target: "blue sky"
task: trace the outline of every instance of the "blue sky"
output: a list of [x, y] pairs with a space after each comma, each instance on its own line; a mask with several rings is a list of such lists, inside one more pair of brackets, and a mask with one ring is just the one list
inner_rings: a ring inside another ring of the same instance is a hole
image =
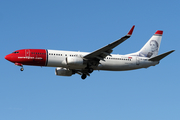
[[[61, 0], [42, 1], [32, 0], [5, 0], [0, 2], [0, 34], [1, 38], [0, 51], [1, 60], [0, 93], [0, 120], [37, 120], [41, 119], [46, 120], [111, 120], [153, 120], [180, 120], [180, 95], [179, 58], [179, 31], [180, 23], [179, 10], [180, 1], [176, 0], [169, 1], [165, 0], [153, 0], [149, 1], [139, 0], [120, 0], [115, 0], [111, 1], [103, 0], [93, 0], [89, 1], [79, 0], [74, 1], [70, 0], [63, 1]], [[114, 49], [113, 53], [118, 54], [125, 54], [138, 51], [157, 30], [163, 30], [164, 32], [159, 53], [163, 53], [174, 49], [176, 51], [161, 61], [159, 65], [145, 69], [141, 69], [132, 71], [120, 72], [95, 71], [84, 82], [78, 74], [70, 77], [55, 76], [54, 72], [55, 68], [24, 66], [25, 70], [20, 72], [20, 68], [5, 60], [4, 56], [18, 49], [31, 48], [83, 51], [90, 52], [100, 48], [118, 39], [126, 34], [133, 25], [136, 25], [132, 37]]]

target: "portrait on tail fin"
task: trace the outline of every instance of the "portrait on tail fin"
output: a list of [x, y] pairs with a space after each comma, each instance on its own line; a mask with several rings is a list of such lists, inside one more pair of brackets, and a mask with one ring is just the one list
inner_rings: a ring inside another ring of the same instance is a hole
[[153, 54], [156, 55], [158, 54], [158, 50], [159, 46], [158, 42], [155, 40], [151, 40], [149, 46], [149, 50], [140, 52], [139, 55], [139, 56], [143, 57], [147, 57], [150, 58]]
[[153, 57], [157, 56], [159, 51], [161, 41], [162, 37], [163, 31], [159, 30], [158, 29], [155, 33], [148, 41], [140, 50], [140, 51], [137, 52], [137, 56], [144, 57], [152, 58]]

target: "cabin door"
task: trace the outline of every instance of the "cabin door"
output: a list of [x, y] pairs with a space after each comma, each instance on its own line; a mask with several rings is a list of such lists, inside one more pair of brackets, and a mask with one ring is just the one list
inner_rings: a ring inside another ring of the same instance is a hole
[[25, 50], [25, 55], [26, 57], [30, 57], [30, 50], [28, 49]]
[[139, 65], [140, 63], [140, 59], [137, 55], [136, 60], [136, 65]]

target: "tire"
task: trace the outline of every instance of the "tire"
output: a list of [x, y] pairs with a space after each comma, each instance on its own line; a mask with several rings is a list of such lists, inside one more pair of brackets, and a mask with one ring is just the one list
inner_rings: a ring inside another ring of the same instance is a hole
[[24, 69], [25, 68], [20, 68], [20, 71], [23, 71]]
[[93, 71], [92, 67], [91, 69], [90, 67], [88, 70], [89, 73], [92, 73]]
[[85, 74], [84, 73], [81, 77], [83, 80], [86, 79], [87, 75]]

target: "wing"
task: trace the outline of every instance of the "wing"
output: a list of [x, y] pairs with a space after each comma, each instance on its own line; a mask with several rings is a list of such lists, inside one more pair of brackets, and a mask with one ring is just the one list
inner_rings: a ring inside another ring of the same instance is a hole
[[82, 58], [89, 60], [96, 60], [94, 61], [104, 60], [105, 57], [109, 55], [110, 55], [110, 53], [114, 50], [111, 50], [123, 42], [131, 36], [133, 32], [135, 26], [133, 26], [128, 33], [128, 34], [121, 38], [103, 47], [85, 56]]

